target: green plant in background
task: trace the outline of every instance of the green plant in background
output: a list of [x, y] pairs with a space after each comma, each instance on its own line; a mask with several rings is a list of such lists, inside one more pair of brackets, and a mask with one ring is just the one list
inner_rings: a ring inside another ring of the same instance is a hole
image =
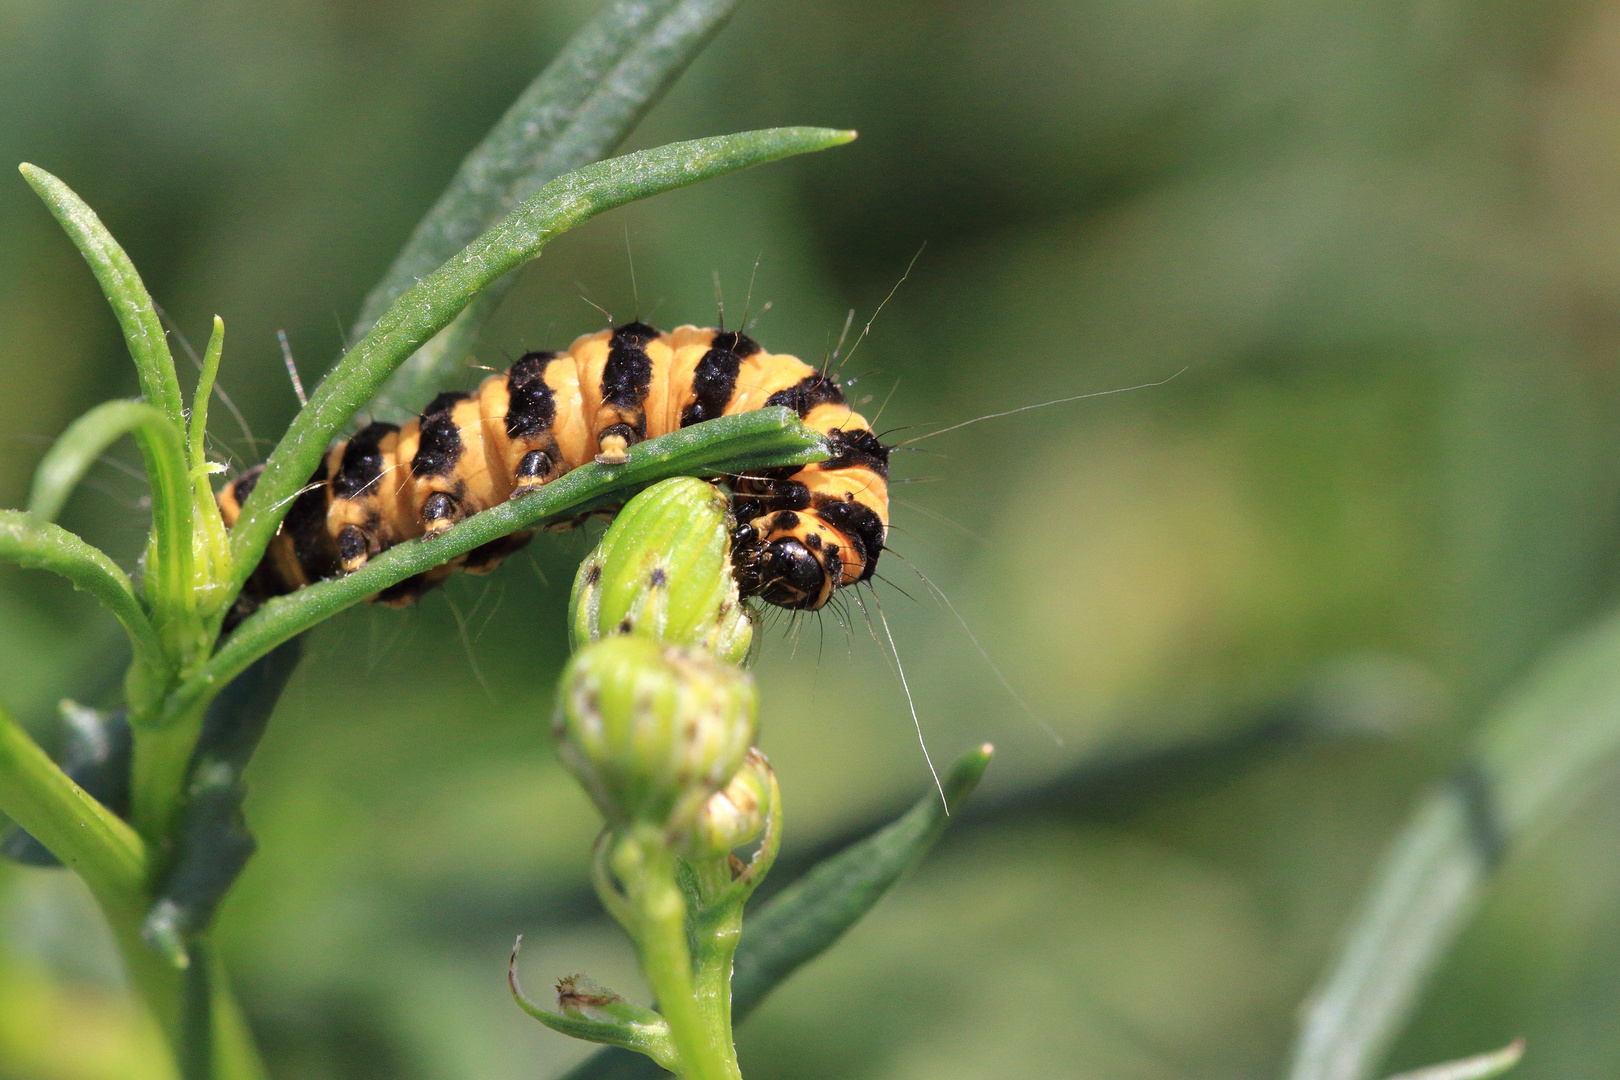
[[[50, 852], [83, 875], [117, 935], [131, 978], [157, 1017], [186, 1076], [253, 1076], [259, 1068], [222, 972], [207, 956], [208, 915], [252, 846], [238, 839], [223, 853], [218, 835], [237, 832], [238, 776], [257, 734], [225, 754], [200, 745], [210, 707], [232, 679], [313, 624], [391, 584], [506, 532], [616, 501], [636, 487], [672, 473], [715, 473], [798, 463], [823, 456], [818, 439], [782, 409], [644, 444], [624, 468], [585, 467], [545, 492], [464, 524], [431, 544], [401, 545], [361, 573], [267, 605], [217, 643], [221, 623], [296, 493], [332, 438], [404, 362], [462, 315], [480, 292], [534, 257], [554, 236], [611, 207], [767, 161], [843, 143], [853, 134], [822, 129], [780, 129], [677, 144], [587, 166], [616, 143], [731, 9], [725, 2], [611, 6], [542, 77], [463, 170], [482, 179], [474, 191], [453, 187], [402, 255], [403, 265], [438, 264], [408, 288], [381, 285], [389, 301], [325, 379], [274, 450], [238, 524], [227, 535], [212, 496], [203, 440], [213, 382], [222, 358], [224, 327], [217, 318], [193, 405], [188, 415], [159, 316], [136, 270], [93, 212], [62, 181], [31, 165], [21, 170], [83, 254], [125, 332], [145, 401], [107, 403], [78, 420], [46, 456], [26, 510], [0, 515], [0, 553], [21, 565], [52, 570], [94, 595], [125, 626], [134, 654], [126, 681], [127, 713], [98, 721], [106, 732], [126, 723], [134, 738], [127, 782], [129, 825], [48, 760], [9, 719], [0, 767], [0, 806]], [[136, 437], [151, 483], [153, 524], [138, 588], [108, 557], [50, 522], [91, 461], [124, 433]], [[222, 820], [194, 820], [223, 791]], [[277, 688], [246, 707], [267, 714]], [[220, 715], [215, 727], [242, 728], [240, 715]]]
[[[66, 707], [61, 771], [14, 725], [0, 726], [0, 792], [5, 810], [84, 876], [116, 931], [133, 979], [187, 1045], [186, 1069], [252, 1072], [252, 1058], [207, 932], [221, 886], [252, 845], [239, 823], [240, 771], [296, 653], [297, 634], [390, 583], [508, 531], [623, 497], [653, 480], [815, 453], [785, 417], [761, 416], [645, 451], [608, 487], [604, 475], [583, 470], [533, 502], [497, 508], [437, 543], [396, 548], [354, 577], [321, 584], [278, 602], [216, 642], [206, 630], [251, 562], [228, 546], [274, 527], [274, 496], [265, 496], [241, 537], [220, 535], [199, 440], [224, 337], [217, 320], [188, 417], [159, 324], [132, 268], [80, 201], [44, 173], [30, 177], [82, 247], [110, 297], [137, 362], [144, 402], [108, 402], [76, 421], [42, 462], [25, 513], [0, 519], [0, 553], [22, 565], [49, 568], [95, 596], [126, 629], [133, 657], [124, 686], [137, 749], [129, 751], [123, 715]], [[303, 415], [275, 456], [282, 493], [295, 491], [313, 458], [367, 396], [412, 408], [465, 360], [472, 341], [513, 278], [504, 261], [527, 249], [519, 235], [479, 249], [488, 267], [462, 262], [425, 293], [405, 294], [549, 183], [609, 152], [725, 17], [731, 4], [612, 5], [523, 96], [469, 160], [367, 303], [355, 328], [350, 381]], [[1604, 622], [1493, 709], [1470, 754], [1412, 820], [1308, 1014], [1293, 1064], [1295, 1080], [1364, 1080], [1417, 1005], [1419, 992], [1505, 856], [1556, 816], [1613, 748], [1613, 629]], [[740, 1020], [777, 981], [827, 942], [828, 911], [864, 910], [944, 824], [938, 800], [925, 799], [899, 823], [813, 872], [749, 917], [736, 958], [732, 1012]], [[109, 558], [51, 523], [90, 460], [123, 433], [135, 436], [149, 468], [154, 524], [142, 572], [133, 582]], [[1508, 386], [1506, 361], [1480, 379], [1472, 366], [1457, 365], [1470, 406], [1444, 409], [1457, 474], [1490, 474], [1461, 497], [1472, 529], [1498, 528], [1496, 489], [1514, 478], [1486, 453], [1501, 431], [1478, 421], [1482, 387]], [[1481, 668], [1517, 634], [1531, 644], [1543, 604], [1530, 576], [1483, 573], [1477, 607], [1501, 626], [1474, 630]], [[1257, 272], [1236, 297], [1220, 295], [1214, 333], [1184, 311], [1161, 313], [1135, 345], [1164, 343], [1176, 365], [1242, 333], [1227, 321], [1264, 291]], [[577, 593], [569, 629], [577, 649], [620, 624], [667, 626], [676, 598]], [[657, 1032], [660, 1019], [575, 981], [557, 1004], [565, 1017]], [[1215, 264], [1195, 213], [1171, 206], [1150, 236], [1166, 265]], [[677, 1062], [672, 1041], [651, 1059], [609, 1049], [576, 1075], [623, 1076]], [[1518, 550], [1551, 581], [1560, 562], [1535, 544], [1481, 543], [1464, 553], [1509, 561]], [[731, 657], [752, 628], [716, 617], [700, 644]], [[1432, 1077], [1484, 1076], [1513, 1062], [1513, 1051], [1442, 1066]], [[583, 567], [634, 566], [644, 547], [601, 548]], [[1230, 188], [1193, 184], [1181, 195], [1230, 210]], [[954, 129], [937, 133], [970, 144], [973, 118], [934, 108]], [[1043, 249], [1022, 252], [1029, 276], [1071, 271], [1041, 259]], [[906, 201], [926, 203], [930, 174], [906, 173]], [[129, 753], [140, 759], [138, 793], [107, 779], [129, 771]], [[1065, 335], [1096, 314], [1052, 310]], [[1286, 197], [1263, 216], [1297, 227]], [[1529, 499], [1538, 521], [1577, 521]], [[1214, 228], [1229, 243], [1256, 242], [1240, 228]], [[1524, 469], [1524, 486], [1541, 492], [1545, 470]], [[456, 293], [488, 281], [456, 315]], [[1039, 124], [1040, 110], [1015, 108], [1006, 115]], [[553, 212], [559, 209], [579, 188], [554, 191]], [[1007, 325], [1027, 326], [1033, 312], [1015, 310]], [[613, 879], [608, 897], [628, 896], [626, 881]], [[695, 973], [706, 963], [696, 944], [688, 961]], [[936, 333], [964, 336], [947, 317]], [[1059, 504], [1043, 478], [1044, 505]], [[691, 569], [686, 582], [716, 582]]]
[[[126, 432], [134, 432], [146, 458], [153, 492], [153, 524], [140, 593], [105, 556], [32, 512], [5, 511], [6, 553], [19, 562], [59, 572], [103, 601], [126, 627], [136, 658], [126, 683], [134, 745], [130, 793], [133, 824], [140, 840], [143, 894], [172, 870], [186, 787], [205, 711], [225, 684], [275, 647], [351, 603], [495, 536], [608, 501], [637, 484], [673, 471], [732, 471], [797, 463], [818, 452], [817, 438], [782, 413], [674, 439], [653, 441], [624, 469], [588, 466], [537, 498], [509, 504], [495, 518], [469, 523], [430, 544], [404, 545], [360, 574], [262, 608], [218, 647], [213, 646], [225, 614], [256, 564], [286, 508], [332, 437], [400, 362], [450, 322], [480, 288], [537, 254], [548, 238], [604, 209], [713, 175], [848, 140], [848, 134], [817, 129], [783, 129], [663, 147], [588, 168], [545, 187], [484, 236], [404, 295], [322, 382], [271, 458], [225, 548], [218, 510], [207, 493], [208, 462], [188, 466], [186, 446], [200, 459], [201, 431], [186, 433], [174, 369], [151, 301], [122, 251], [87, 207], [59, 180], [28, 165], [22, 170], [78, 244], [123, 323], [148, 398], [164, 407], [131, 403], [93, 413], [72, 428], [46, 462], [84, 458]], [[139, 953], [126, 918], [121, 933], [130, 967], [168, 1030], [183, 1031], [182, 993], [175, 978]], [[54, 468], [35, 487], [37, 505], [57, 507], [82, 468]], [[5, 791], [49, 787], [36, 766], [12, 773]], [[159, 933], [171, 969], [189, 967], [187, 942]], [[224, 329], [217, 321], [202, 388], [207, 391], [218, 365]], [[37, 836], [50, 827], [20, 806], [12, 818]], [[206, 419], [206, 408], [193, 408], [192, 423]], [[73, 851], [63, 861], [85, 861], [88, 856]], [[99, 896], [114, 886], [105, 880], [95, 885]], [[79, 811], [63, 803], [66, 821]]]
[[[132, 736], [127, 755], [98, 754], [65, 773], [8, 718], [0, 715], [0, 808], [25, 831], [10, 847], [27, 854], [31, 842], [84, 877], [113, 929], [132, 981], [165, 1033], [183, 1077], [240, 1080], [263, 1072], [208, 935], [214, 910], [254, 848], [240, 818], [241, 776], [298, 655], [298, 634], [388, 586], [507, 533], [610, 505], [663, 476], [746, 472], [825, 459], [821, 440], [786, 409], [765, 409], [696, 426], [637, 446], [624, 466], [585, 465], [536, 494], [476, 516], [431, 541], [397, 545], [359, 572], [270, 601], [220, 638], [222, 623], [294, 496], [343, 425], [378, 394], [411, 397], [458, 365], [514, 272], [558, 234], [614, 206], [778, 158], [846, 143], [854, 133], [791, 127], [681, 143], [588, 165], [617, 142], [730, 9], [727, 2], [612, 5], [529, 90], [469, 161], [374, 295], [354, 345], [322, 381], [272, 453], [235, 527], [226, 531], [212, 493], [203, 437], [225, 334], [217, 317], [189, 413], [155, 306], [130, 261], [93, 212], [58, 178], [27, 164], [21, 170], [79, 248], [123, 327], [145, 400], [107, 402], [73, 423], [40, 464], [27, 511], [0, 511], [0, 556], [62, 575], [97, 598], [123, 624], [133, 651], [121, 713], [70, 712], [94, 742]], [[616, 636], [583, 649], [563, 682], [564, 758], [588, 784], [615, 825], [602, 847], [603, 898], [637, 941], [667, 1020], [621, 1000], [601, 1004], [577, 986], [556, 1026], [598, 1041], [634, 1047], [694, 1079], [737, 1075], [731, 1044], [731, 976], [744, 903], [769, 867], [781, 835], [775, 779], [751, 744], [755, 704], [751, 678], [737, 667], [753, 635], [731, 574], [725, 501], [694, 479], [638, 496], [581, 574], [574, 627], [582, 642], [601, 637], [596, 621], [700, 650], [686, 655], [638, 636]], [[138, 441], [152, 488], [152, 528], [138, 588], [106, 555], [51, 522], [96, 456], [127, 433]], [[835, 939], [939, 834], [933, 816], [871, 865], [835, 870], [838, 885], [784, 911], [785, 928], [762, 945], [754, 994]], [[694, 724], [700, 762], [656, 756]], [[767, 836], [751, 864], [732, 880], [732, 851], [764, 828]], [[989, 757], [986, 749], [958, 776], [954, 794], [964, 797]], [[657, 585], [635, 597], [625, 586], [655, 569]], [[613, 773], [615, 755], [630, 755], [629, 772]]]

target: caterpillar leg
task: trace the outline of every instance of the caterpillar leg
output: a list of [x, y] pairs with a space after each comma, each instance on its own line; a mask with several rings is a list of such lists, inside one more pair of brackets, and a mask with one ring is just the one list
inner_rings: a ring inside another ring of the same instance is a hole
[[597, 463], [609, 465], [620, 465], [629, 461], [629, 448], [641, 440], [636, 434], [634, 429], [629, 423], [617, 423], [603, 430], [598, 441], [598, 452], [595, 457]]
[[531, 450], [523, 455], [515, 471], [515, 484], [512, 497], [518, 497], [539, 490], [545, 483], [567, 471], [566, 464], [560, 460], [560, 456], [546, 450]]
[[424, 532], [424, 539], [431, 539], [447, 531], [467, 516], [464, 507], [453, 497], [444, 491], [435, 491], [424, 501], [421, 515]]
[[380, 552], [381, 544], [377, 537], [370, 531], [354, 525], [346, 525], [340, 531], [337, 540], [341, 569], [345, 574], [354, 572], [364, 566], [372, 556]]

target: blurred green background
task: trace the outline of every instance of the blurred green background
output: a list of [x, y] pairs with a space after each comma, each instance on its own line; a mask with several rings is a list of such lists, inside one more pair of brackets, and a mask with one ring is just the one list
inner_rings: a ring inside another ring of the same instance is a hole
[[[791, 122], [858, 127], [855, 145], [707, 184], [608, 215], [547, 248], [484, 336], [478, 362], [494, 368], [602, 325], [597, 306], [664, 325], [713, 322], [718, 272], [734, 324], [749, 290], [766, 345], [819, 361], [854, 308], [860, 327], [927, 241], [916, 267], [844, 370], [893, 438], [1049, 399], [1175, 378], [1166, 385], [985, 421], [896, 455], [894, 529], [878, 589], [936, 759], [988, 739], [1001, 749], [975, 813], [850, 938], [783, 987], [739, 1033], [751, 1080], [824, 1077], [1278, 1077], [1296, 1016], [1389, 839], [1492, 701], [1552, 642], [1608, 604], [1620, 561], [1620, 3], [1489, 0], [912, 0], [751, 1], [632, 139], [632, 147]], [[518, 1013], [501, 970], [519, 931], [530, 983], [582, 970], [621, 990], [638, 987], [631, 956], [583, 888], [593, 811], [555, 766], [545, 728], [571, 573], [591, 539], [545, 535], [492, 579], [460, 578], [412, 612], [359, 608], [320, 628], [251, 771], [247, 814], [262, 847], [222, 914], [222, 942], [276, 1078], [544, 1079], [584, 1052]], [[594, 7], [594, 3], [0, 0], [0, 162], [32, 161], [60, 175], [96, 207], [180, 328], [199, 346], [216, 311], [228, 325], [223, 383], [243, 417], [214, 410], [215, 452], [241, 464], [259, 460], [296, 408], [274, 336], [285, 328], [308, 384], [334, 359], [359, 302], [472, 145]], [[1387, 1064], [1392, 1070], [1529, 1038], [1522, 1080], [1620, 1073], [1620, 785], [1611, 784], [1552, 836], [1513, 858]], [[871, 826], [930, 783], [892, 664], [858, 608], [852, 618], [774, 619], [760, 665], [764, 738], [786, 793], [790, 861]], [[18, 176], [0, 170], [0, 359], [9, 410], [0, 434], [0, 505], [18, 506], [47, 442], [86, 407], [136, 389], [117, 331], [83, 263]], [[0, 1077], [57, 1080], [150, 1077], [102, 930], [74, 879], [50, 871], [0, 869]], [[0, 567], [0, 701], [48, 739], [57, 698], [109, 699], [123, 663], [114, 624], [58, 582]], [[76, 495], [63, 522], [133, 566], [146, 525], [143, 484], [125, 447]], [[923, 577], [944, 593], [1035, 715], [1022, 711]]]

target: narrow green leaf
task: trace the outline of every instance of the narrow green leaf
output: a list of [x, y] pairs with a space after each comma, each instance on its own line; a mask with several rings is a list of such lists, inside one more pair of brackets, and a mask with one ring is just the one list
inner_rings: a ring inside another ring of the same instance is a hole
[[[524, 1012], [553, 1030], [577, 1039], [623, 1048], [651, 1058], [664, 1068], [674, 1068], [678, 1059], [667, 1021], [656, 1011], [640, 1006], [577, 975], [562, 980], [557, 986], [559, 1008], [555, 1010], [543, 1007], [530, 1000], [523, 990], [515, 968], [523, 938], [520, 934], [509, 959], [508, 986], [513, 999]], [[565, 990], [571, 996], [570, 1007], [564, 1012], [561, 1003]]]
[[1391, 1076], [1386, 1080], [1489, 1080], [1506, 1072], [1521, 1060], [1524, 1050], [1524, 1041], [1519, 1039], [1500, 1049]]
[[[468, 157], [364, 304], [350, 335], [356, 340], [368, 331], [397, 297], [548, 182], [605, 156], [617, 147], [738, 6], [739, 0], [615, 0], [589, 21], [526, 90]], [[455, 373], [515, 276], [510, 274], [491, 285], [446, 328], [402, 365], [379, 393], [379, 401], [413, 411]]]
[[143, 910], [147, 870], [144, 844], [132, 828], [72, 781], [10, 716], [0, 709], [0, 809], [42, 844], [65, 865], [77, 871], [103, 906], [135, 912]]
[[[134, 655], [134, 669], [149, 673], [163, 670], [163, 650], [155, 630], [146, 615], [127, 576], [108, 556], [72, 533], [53, 524], [37, 520], [23, 511], [0, 510], [0, 558], [31, 568], [47, 569], [68, 579], [78, 588], [91, 594], [120, 621], [129, 637]], [[152, 703], [131, 701], [132, 707]]]
[[[797, 968], [825, 950], [876, 904], [881, 897], [928, 852], [949, 822], [946, 804], [932, 791], [903, 816], [880, 831], [819, 864], [778, 895], [745, 922], [733, 976], [734, 1013], [739, 1020], [761, 1002], [767, 994]], [[944, 782], [945, 797], [952, 806], [959, 805], [976, 787], [994, 752], [987, 743], [958, 759]]]
[[[96, 800], [121, 817], [128, 813], [130, 802], [130, 776], [133, 737], [126, 708], [103, 712], [64, 698], [59, 704], [59, 739], [54, 759], [65, 774]], [[58, 866], [59, 862], [39, 841], [20, 827], [13, 825], [0, 840], [0, 856], [25, 865]]]
[[549, 483], [536, 492], [475, 515], [430, 541], [414, 540], [392, 547], [352, 574], [314, 584], [272, 600], [238, 627], [199, 671], [176, 691], [164, 708], [165, 724], [194, 709], [258, 657], [299, 633], [390, 586], [508, 533], [625, 500], [640, 487], [676, 475], [715, 475], [824, 460], [828, 453], [820, 435], [803, 426], [791, 410], [771, 407], [698, 424], [632, 447], [630, 462], [615, 467], [589, 463]]
[[1474, 750], [1452, 779], [1425, 797], [1390, 849], [1339, 954], [1305, 1009], [1294, 1051], [1290, 1080], [1367, 1080], [1418, 1002], [1424, 985], [1476, 907], [1484, 886], [1508, 849], [1530, 839], [1575, 807], [1620, 751], [1620, 614], [1618, 610], [1560, 647], [1538, 665], [1482, 727]]
[[216, 314], [196, 389], [187, 433], [188, 455], [188, 478], [191, 485], [194, 527], [200, 542], [194, 545], [194, 570], [198, 605], [210, 614], [222, 610], [230, 600], [231, 569], [229, 536], [209, 479], [213, 473], [223, 471], [223, 466], [208, 463], [206, 453], [206, 434], [209, 405], [222, 356], [224, 327], [222, 319]]
[[184, 427], [183, 405], [173, 359], [152, 300], [130, 259], [93, 211], [59, 178], [26, 162], [18, 169], [72, 240], [89, 265], [123, 331], [145, 399], [179, 427]]
[[28, 512], [41, 522], [55, 521], [71, 493], [89, 469], [107, 449], [125, 435], [145, 425], [158, 426], [167, 422], [160, 412], [142, 401], [115, 400], [98, 405], [75, 420], [58, 438], [41, 461], [34, 475], [28, 503]]
[[[877, 904], [884, 894], [925, 856], [949, 823], [946, 804], [931, 790], [911, 810], [889, 825], [816, 866], [745, 920], [733, 970], [732, 991], [734, 1021], [739, 1022], [763, 1001], [769, 992], [805, 963], [822, 953]], [[596, 1053], [566, 1074], [564, 1080], [653, 1080], [664, 1073], [646, 1057], [612, 1047]], [[943, 781], [946, 800], [953, 809], [973, 792], [989, 763], [994, 749], [987, 743], [960, 758]]]
[[224, 329], [223, 319], [215, 315], [209, 341], [206, 348], [198, 383], [194, 394], [192, 410], [187, 429], [188, 462], [191, 469], [195, 470], [206, 464], [206, 435], [209, 406], [222, 356]]
[[499, 224], [403, 294], [322, 381], [274, 451], [231, 533], [236, 592], [257, 564], [292, 498], [313, 474], [334, 434], [371, 399], [394, 369], [437, 332], [445, 327], [483, 287], [538, 255], [548, 240], [607, 210], [666, 191], [795, 154], [828, 148], [852, 140], [854, 132], [815, 128], [778, 128], [667, 145], [590, 165], [548, 184]]
[[183, 431], [149, 404], [138, 401], [111, 401], [96, 407], [73, 422], [47, 453], [35, 475], [28, 510], [42, 524], [55, 518], [73, 488], [100, 454], [123, 434], [132, 434], [143, 456], [150, 489], [152, 521], [143, 586], [158, 635], [171, 657], [183, 655], [193, 600], [192, 561], [193, 487], [186, 468]]
[[193, 522], [193, 489], [186, 466], [184, 428], [151, 410], [150, 420], [133, 428], [132, 433], [141, 452], [149, 482], [152, 523], [142, 581], [147, 605], [152, 613], [153, 622], [171, 657], [179, 660], [198, 645], [191, 615], [194, 609], [192, 528]]

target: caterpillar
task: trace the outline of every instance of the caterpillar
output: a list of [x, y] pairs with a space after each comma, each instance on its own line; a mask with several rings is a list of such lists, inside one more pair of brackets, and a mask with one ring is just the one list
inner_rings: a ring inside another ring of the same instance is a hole
[[[770, 354], [743, 333], [685, 325], [665, 334], [638, 321], [581, 336], [562, 352], [530, 352], [471, 392], [443, 392], [403, 427], [377, 421], [330, 448], [306, 487], [295, 499], [239, 602], [236, 620], [271, 596], [286, 594], [320, 579], [355, 571], [380, 552], [409, 538], [436, 536], [472, 514], [537, 489], [589, 461], [622, 465], [634, 444], [702, 421], [770, 406], [786, 406], [829, 441], [833, 456], [819, 463], [730, 479], [734, 517], [733, 560], [741, 593], [784, 608], [816, 611], [839, 589], [872, 578], [888, 527], [888, 448], [847, 405], [839, 382], [791, 355]], [[458, 569], [486, 574], [533, 536], [520, 531], [383, 590], [375, 599], [394, 606], [406, 606]], [[233, 526], [259, 474], [257, 467], [232, 479], [217, 496], [225, 523]]]

